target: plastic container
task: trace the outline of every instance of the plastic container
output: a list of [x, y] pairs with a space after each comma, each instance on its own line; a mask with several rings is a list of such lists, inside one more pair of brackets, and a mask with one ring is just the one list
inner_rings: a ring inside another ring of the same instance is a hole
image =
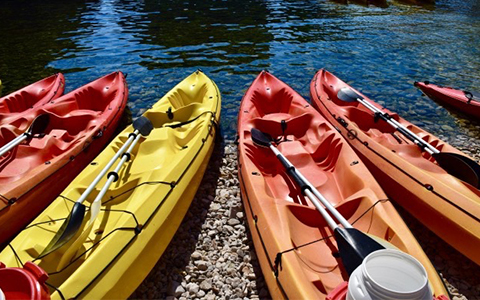
[[23, 268], [11, 267], [7, 268], [4, 264], [0, 262], [0, 300], [6, 299], [9, 300], [23, 299], [40, 300], [49, 300], [50, 296], [45, 282], [48, 278], [48, 274], [38, 266], [30, 262], [26, 262]]
[[357, 269], [350, 276], [348, 287], [347, 300], [374, 300], [379, 299], [390, 300], [401, 300], [405, 299], [412, 300], [431, 300], [433, 297], [428, 281], [428, 276], [425, 269], [420, 262], [410, 255], [400, 251], [391, 249], [385, 249], [376, 251], [368, 255]]

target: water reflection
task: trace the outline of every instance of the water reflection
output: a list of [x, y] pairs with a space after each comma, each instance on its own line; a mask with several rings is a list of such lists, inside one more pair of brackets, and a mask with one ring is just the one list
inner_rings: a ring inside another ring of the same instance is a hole
[[[130, 93], [129, 103], [134, 116], [138, 115], [188, 74], [199, 67], [215, 80], [223, 94], [224, 102], [221, 126], [224, 135], [232, 139], [235, 133], [237, 109], [243, 93], [260, 70], [268, 69], [303, 95], [308, 97], [308, 83], [319, 68], [325, 67], [378, 101], [398, 112], [406, 118], [434, 133], [452, 136], [465, 131], [450, 114], [420, 96], [411, 83], [415, 80], [424, 80], [475, 89], [480, 77], [479, 2], [475, 0], [436, 1], [435, 5], [417, 5], [421, 0], [393, 0], [385, 1], [388, 6], [360, 0], [360, 4], [346, 5], [333, 1], [309, 0], [190, 1], [118, 0], [86, 1], [3, 1], [0, 13], [0, 56], [0, 77], [4, 83], [4, 94], [56, 71], [65, 71], [68, 91], [104, 74], [119, 69], [128, 74]], [[453, 130], [443, 130], [439, 123], [447, 126]]]

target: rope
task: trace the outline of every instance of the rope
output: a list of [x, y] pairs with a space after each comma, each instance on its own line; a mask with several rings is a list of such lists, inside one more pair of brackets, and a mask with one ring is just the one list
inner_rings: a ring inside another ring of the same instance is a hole
[[[328, 236], [297, 246], [291, 248], [277, 253], [275, 259], [274, 266], [275, 272], [274, 272], [276, 277], [278, 277], [279, 270], [282, 266], [282, 262], [281, 259], [283, 254], [305, 247], [318, 242], [323, 241], [332, 237], [334, 236], [332, 235], [328, 235]], [[379, 200], [378, 200], [366, 210], [354, 221], [353, 221], [352, 225], [354, 224], [364, 216], [378, 204], [381, 203], [387, 202], [390, 200], [388, 199], [381, 199]]]

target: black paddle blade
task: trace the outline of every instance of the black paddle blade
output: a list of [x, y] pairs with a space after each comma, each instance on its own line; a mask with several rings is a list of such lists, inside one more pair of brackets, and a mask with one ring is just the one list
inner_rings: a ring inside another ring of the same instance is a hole
[[477, 188], [480, 188], [480, 166], [474, 161], [469, 158], [459, 154], [453, 153], [440, 152], [432, 155], [437, 162], [440, 167], [441, 167], [451, 175], [463, 181], [464, 181]]
[[27, 131], [27, 133], [29, 136], [37, 134], [44, 133], [49, 123], [50, 119], [50, 115], [48, 114], [43, 114], [38, 116], [37, 116]]
[[337, 95], [338, 99], [339, 99], [346, 102], [354, 102], [359, 101], [356, 99], [363, 99], [360, 95], [355, 92], [350, 88], [349, 87], [345, 87], [338, 91]]
[[65, 244], [73, 237], [74, 237], [83, 222], [84, 217], [86, 208], [83, 204], [76, 202], [74, 205], [70, 214], [54, 237], [43, 251], [39, 256], [38, 259], [43, 257], [56, 250]]
[[268, 134], [261, 131], [255, 128], [252, 128], [251, 131], [251, 137], [254, 143], [259, 146], [268, 148], [269, 147], [272, 140], [272, 137]]
[[153, 129], [153, 125], [149, 119], [143, 116], [138, 117], [133, 123], [133, 127], [137, 130], [139, 131], [142, 136], [148, 136]]
[[341, 259], [346, 270], [349, 275], [359, 266], [361, 265], [365, 257], [371, 253], [378, 250], [385, 249], [384, 247], [364, 233], [354, 228], [346, 228], [338, 227], [334, 230], [334, 234]]

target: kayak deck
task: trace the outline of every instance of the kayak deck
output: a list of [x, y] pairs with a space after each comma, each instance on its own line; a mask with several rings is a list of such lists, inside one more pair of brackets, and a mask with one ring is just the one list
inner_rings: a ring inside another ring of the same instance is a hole
[[[439, 166], [431, 155], [422, 151], [412, 142], [381, 119], [376, 122], [373, 114], [357, 102], [345, 102], [338, 99], [337, 92], [348, 85], [332, 74], [325, 70], [320, 70], [313, 79], [310, 88], [312, 103], [328, 120], [337, 126], [342, 134], [363, 160], [388, 195], [424, 224], [428, 228], [474, 262], [480, 263], [480, 253], [476, 250], [480, 245], [480, 191], [468, 183], [464, 182], [449, 174]], [[379, 108], [441, 152], [451, 153], [468, 157], [460, 151], [431, 134], [412, 124], [380, 106], [357, 91], [369, 103]]]
[[8, 124], [8, 119], [20, 114], [29, 109], [41, 106], [56, 98], [60, 97], [63, 93], [65, 85], [64, 74], [58, 73], [29, 85], [15, 92], [0, 98], [0, 124]]
[[49, 121], [45, 130], [40, 134], [34, 136], [12, 149], [0, 158], [0, 226], [5, 229], [0, 232], [0, 244], [3, 245], [43, 210], [101, 150], [109, 140], [120, 120], [128, 98], [128, 92], [124, 76], [121, 72], [114, 72], [75, 90], [59, 98], [51, 100], [45, 104], [9, 118], [10, 124], [0, 127], [0, 141], [8, 141], [27, 130], [34, 119], [41, 115], [49, 115]]
[[459, 90], [449, 87], [445, 87], [433, 84], [426, 81], [427, 82], [415, 82], [414, 85], [422, 91], [422, 93], [426, 95], [433, 100], [441, 104], [445, 104], [446, 106], [453, 107], [466, 114], [476, 117], [480, 117], [480, 96], [478, 93], [466, 91]]
[[277, 141], [278, 149], [336, 208], [354, 227], [416, 257], [427, 269], [434, 292], [438, 295], [447, 294], [438, 275], [419, 245], [368, 170], [338, 132], [298, 94], [285, 84], [267, 72], [261, 72], [244, 96], [240, 109], [238, 130], [239, 138], [239, 172], [242, 195], [252, 236], [263, 273], [273, 298], [324, 299], [348, 278], [337, 255], [336, 242], [324, 219], [286, 173], [280, 162], [269, 149], [264, 149], [254, 145], [250, 137], [252, 127], [269, 134]]
[[[48, 281], [54, 299], [74, 297], [91, 298], [127, 298], [146, 276], [165, 249], [180, 224], [201, 181], [213, 148], [214, 137], [220, 113], [220, 96], [216, 85], [205, 75], [198, 70], [179, 84], [143, 115], [153, 123], [154, 128], [148, 136], [141, 139], [132, 151], [131, 159], [118, 172], [119, 180], [114, 183], [103, 198], [101, 210], [87, 238], [79, 244], [74, 242], [85, 228], [90, 214], [88, 208], [83, 224], [76, 237], [64, 246], [41, 259], [36, 259], [59, 229], [65, 218], [69, 215], [75, 201], [82, 194], [93, 179], [126, 141], [133, 129], [130, 125], [112, 141], [107, 147], [32, 224], [20, 233], [0, 255], [0, 260], [8, 266], [17, 266], [22, 262], [32, 260], [48, 272], [50, 277]], [[94, 199], [106, 180], [106, 175], [85, 201], [88, 207]], [[12, 249], [18, 254], [18, 260], [13, 256]]]

